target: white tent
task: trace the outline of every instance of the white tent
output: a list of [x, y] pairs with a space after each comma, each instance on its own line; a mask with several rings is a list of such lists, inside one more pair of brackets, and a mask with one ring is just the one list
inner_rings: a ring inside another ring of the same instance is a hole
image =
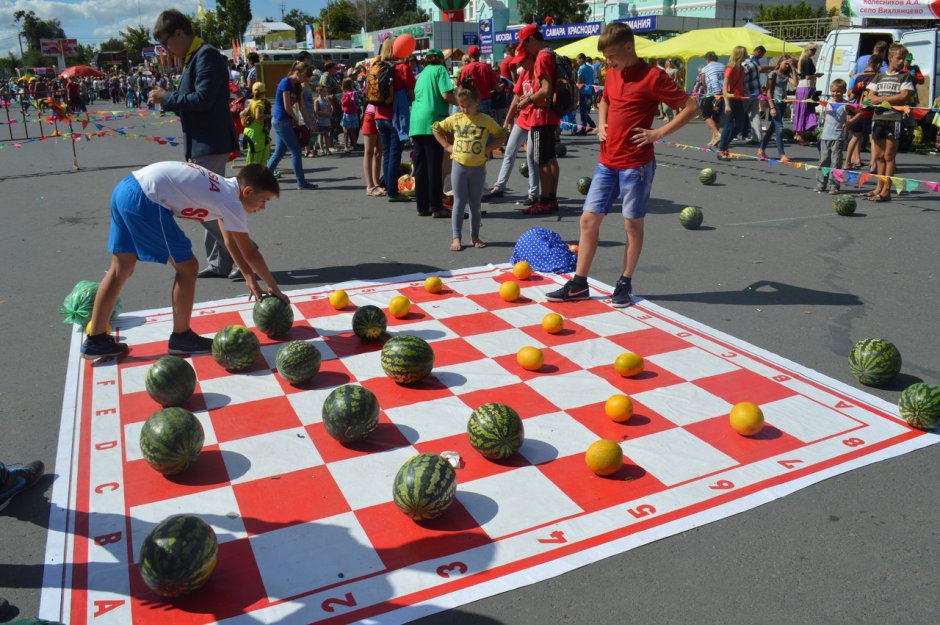
[[294, 28], [288, 24], [283, 22], [254, 22], [248, 26], [245, 35], [249, 37], [263, 39], [266, 34], [273, 32], [282, 32], [286, 31], [295, 32]]

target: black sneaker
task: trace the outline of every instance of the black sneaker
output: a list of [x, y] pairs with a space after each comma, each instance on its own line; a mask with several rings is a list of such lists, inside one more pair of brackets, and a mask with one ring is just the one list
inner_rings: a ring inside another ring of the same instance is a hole
[[489, 202], [493, 199], [501, 198], [504, 197], [504, 191], [496, 187], [494, 187], [482, 195], [481, 200], [485, 202]]
[[87, 336], [81, 348], [81, 353], [84, 358], [89, 359], [95, 359], [103, 357], [118, 356], [128, 352], [129, 348], [126, 344], [117, 342], [114, 337], [109, 334], [102, 333], [94, 336]]
[[589, 286], [586, 284], [580, 285], [576, 284], [573, 280], [569, 280], [563, 287], [555, 291], [546, 294], [546, 300], [554, 302], [563, 302], [590, 299]]
[[631, 306], [634, 303], [632, 299], [632, 287], [631, 282], [622, 277], [617, 282], [611, 300], [612, 306], [616, 308], [622, 308]]
[[6, 477], [0, 485], [0, 510], [3, 510], [14, 496], [34, 485], [42, 476], [44, 472], [44, 464], [40, 461], [34, 461], [25, 465], [15, 464], [7, 465], [5, 468]]
[[172, 355], [209, 353], [211, 351], [213, 340], [199, 335], [194, 332], [190, 329], [183, 333], [175, 333], [171, 334], [168, 344], [168, 353]]
[[538, 203], [538, 198], [535, 196], [530, 195], [521, 203], [525, 206], [531, 206], [537, 203]]

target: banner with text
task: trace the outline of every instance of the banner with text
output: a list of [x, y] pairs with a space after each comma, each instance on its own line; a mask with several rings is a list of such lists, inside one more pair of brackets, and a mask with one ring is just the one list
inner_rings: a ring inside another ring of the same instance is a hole
[[478, 37], [480, 49], [483, 54], [491, 54], [493, 51], [493, 19], [487, 19], [485, 20], [480, 20], [478, 24]]
[[[578, 39], [586, 37], [599, 35], [603, 28], [603, 22], [597, 21], [593, 22], [544, 26], [540, 29], [546, 40], [571, 39]], [[626, 23], [635, 32], [648, 32], [656, 29], [656, 16], [620, 19], [615, 21]], [[498, 44], [509, 44], [518, 42], [518, 33], [522, 26], [512, 30], [494, 32], [494, 42]]]
[[940, 18], [940, 1], [936, 0], [849, 0], [843, 3], [843, 9], [848, 11], [849, 17], [858, 17], [870, 19], [921, 19], [934, 20]]

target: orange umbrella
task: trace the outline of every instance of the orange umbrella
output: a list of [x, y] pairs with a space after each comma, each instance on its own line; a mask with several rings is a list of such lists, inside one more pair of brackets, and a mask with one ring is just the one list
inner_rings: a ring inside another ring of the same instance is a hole
[[104, 73], [92, 67], [85, 65], [78, 65], [67, 68], [59, 75], [64, 78], [88, 77], [93, 78], [101, 78], [106, 77]]

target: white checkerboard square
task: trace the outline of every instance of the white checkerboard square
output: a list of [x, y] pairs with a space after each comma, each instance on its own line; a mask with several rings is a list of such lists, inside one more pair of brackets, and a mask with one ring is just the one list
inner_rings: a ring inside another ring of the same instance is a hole
[[320, 336], [324, 337], [351, 332], [353, 315], [354, 316], [353, 312], [326, 315], [307, 320]]
[[582, 453], [599, 438], [596, 434], [564, 412], [558, 412], [530, 418], [524, 420], [525, 439], [519, 452], [532, 464], [543, 464], [562, 457]]
[[[456, 497], [490, 537], [495, 538], [550, 522], [558, 518], [582, 512], [581, 508], [534, 466], [529, 466], [460, 484]], [[513, 497], [504, 496], [512, 491]]]
[[386, 568], [370, 544], [368, 537], [353, 513], [348, 512], [315, 521], [293, 525], [251, 537], [249, 540], [269, 599], [276, 600], [298, 595], [306, 591], [377, 572]]
[[782, 431], [806, 443], [815, 441], [850, 430], [858, 428], [861, 423], [840, 413], [803, 396], [792, 396], [783, 399], [761, 405], [765, 420]]
[[[129, 327], [121, 328], [118, 338], [129, 345], [138, 345], [156, 342], [165, 342], [169, 340], [170, 335], [173, 331], [173, 319], [168, 317], [166, 320], [142, 324]], [[202, 335], [209, 337], [214, 337], [214, 333]]]
[[390, 288], [383, 288], [372, 291], [364, 292], [353, 290], [350, 292], [355, 304], [360, 307], [366, 305], [373, 305], [383, 309], [387, 308], [391, 299], [402, 294], [398, 290]]
[[562, 409], [574, 408], [598, 401], [605, 400], [612, 395], [622, 392], [605, 380], [587, 371], [582, 370], [564, 374], [530, 379], [526, 383], [534, 389], [554, 405]]
[[606, 338], [594, 338], [555, 346], [553, 350], [585, 369], [601, 366], [608, 366], [612, 367], [617, 357], [628, 350]]
[[740, 368], [730, 362], [696, 347], [691, 347], [649, 356], [647, 360], [685, 380], [694, 380], [735, 371]]
[[301, 428], [291, 428], [220, 443], [219, 447], [232, 483], [241, 483], [282, 474], [323, 464], [323, 460], [305, 429]]
[[253, 371], [236, 375], [228, 375], [199, 382], [204, 395], [208, 410], [215, 409], [226, 405], [258, 400], [279, 396], [285, 394], [272, 371], [268, 370]]
[[[538, 325], [540, 326], [545, 315], [553, 311], [539, 304], [532, 304], [530, 305], [509, 307], [492, 311], [492, 314], [502, 319], [513, 326], [519, 328]], [[535, 289], [527, 289], [524, 293], [527, 297]]]
[[404, 462], [418, 453], [413, 447], [407, 446], [386, 451], [329, 463], [327, 467], [352, 509], [359, 509], [374, 505], [391, 501], [394, 478]]
[[520, 378], [514, 375], [492, 360], [485, 359], [476, 361], [435, 368], [432, 374], [442, 384], [446, 386], [456, 395], [495, 388], [520, 382]]
[[670, 486], [737, 465], [737, 461], [682, 428], [675, 428], [620, 442], [621, 447], [628, 458], [666, 485]]
[[[139, 444], [140, 434], [145, 422], [141, 421], [124, 426], [125, 454], [126, 462], [129, 462], [143, 459]], [[204, 434], [204, 439], [203, 448], [208, 447], [217, 443], [217, 439], [211, 419], [206, 411], [201, 411], [193, 413], [202, 426]]]
[[454, 395], [438, 399], [416, 403], [386, 410], [386, 415], [397, 426], [409, 443], [413, 444], [419, 441], [428, 441], [466, 432], [468, 419], [473, 409]]
[[624, 313], [619, 311], [611, 311], [613, 312], [602, 313], [575, 318], [574, 321], [581, 326], [600, 336], [611, 336], [639, 330], [650, 329], [648, 325], [631, 317]]
[[[287, 343], [283, 342], [270, 344], [261, 346], [261, 354], [265, 361], [272, 370], [276, 368], [276, 360], [277, 352]], [[336, 354], [324, 340], [319, 338], [305, 340], [319, 350], [321, 357], [321, 362], [336, 359]]]
[[288, 394], [287, 398], [299, 420], [304, 425], [308, 425], [322, 422], [322, 409], [327, 397], [336, 387], [331, 388], [317, 389]]
[[[416, 336], [430, 342], [459, 338], [459, 334], [449, 328], [445, 325], [435, 320], [429, 320], [389, 327], [388, 332], [390, 336], [405, 334]], [[424, 302], [419, 305], [424, 306]]]
[[729, 414], [732, 407], [730, 403], [690, 383], [682, 383], [639, 393], [633, 394], [631, 398], [645, 405], [677, 425], [686, 425], [712, 418]]
[[449, 297], [420, 303], [421, 308], [425, 310], [433, 317], [437, 319], [444, 319], [453, 317], [486, 312], [486, 309], [470, 299], [463, 297]]
[[345, 356], [342, 361], [347, 370], [360, 382], [374, 378], [386, 376], [383, 369], [382, 370], [380, 351], [373, 351]]
[[210, 525], [215, 532], [219, 543], [244, 538], [247, 534], [240, 516], [238, 504], [233, 491], [227, 486], [171, 499], [165, 499], [129, 508], [133, 549], [133, 561], [137, 563], [142, 542], [155, 526], [171, 515], [186, 514], [197, 516]]
[[449, 279], [445, 280], [445, 286], [455, 292], [465, 296], [470, 295], [481, 295], [499, 292], [498, 291], [501, 283], [494, 279], [489, 275], [485, 275], [467, 280]]
[[465, 341], [470, 344], [486, 356], [493, 357], [516, 353], [524, 346], [544, 347], [546, 346], [535, 338], [516, 328], [484, 333], [465, 337]]

